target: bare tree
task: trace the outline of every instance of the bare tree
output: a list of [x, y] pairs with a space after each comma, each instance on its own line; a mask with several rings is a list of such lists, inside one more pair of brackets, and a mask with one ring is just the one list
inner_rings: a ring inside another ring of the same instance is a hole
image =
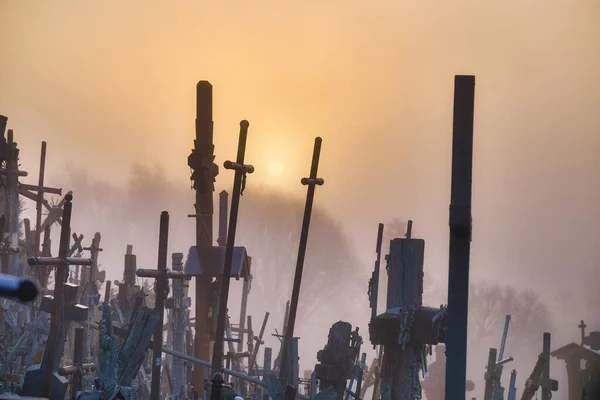
[[543, 332], [551, 331], [552, 323], [548, 309], [533, 290], [518, 291], [511, 286], [502, 286], [496, 283], [477, 283], [470, 286], [469, 301], [469, 339], [479, 342], [490, 342], [499, 341], [501, 336], [506, 314], [511, 315], [510, 334], [506, 343], [519, 348], [530, 345], [535, 347], [539, 347], [540, 338]]
[[[167, 179], [160, 168], [147, 168], [137, 165], [131, 170], [129, 184], [118, 186], [97, 179], [84, 172], [73, 172], [66, 183], [74, 192], [76, 202], [74, 224], [77, 230], [81, 227], [103, 232], [103, 261], [120, 272], [126, 244], [133, 244], [141, 268], [154, 268], [156, 262], [158, 231], [158, 217], [161, 210], [168, 210], [172, 216], [169, 237], [169, 251], [186, 251], [195, 241], [194, 221], [186, 216], [193, 211], [194, 196], [184, 179], [174, 182]], [[283, 316], [285, 302], [290, 299], [297, 254], [305, 199], [289, 197], [252, 185], [250, 180], [241, 202], [236, 245], [246, 247], [252, 257], [253, 283], [249, 304], [250, 310], [270, 310], [274, 323], [279, 313]], [[340, 225], [319, 206], [317, 201], [313, 210], [297, 320], [307, 320], [325, 310], [342, 308], [353, 309], [359, 304], [367, 305], [367, 291], [368, 269], [360, 264], [349, 241]], [[215, 198], [215, 209], [219, 202]]]

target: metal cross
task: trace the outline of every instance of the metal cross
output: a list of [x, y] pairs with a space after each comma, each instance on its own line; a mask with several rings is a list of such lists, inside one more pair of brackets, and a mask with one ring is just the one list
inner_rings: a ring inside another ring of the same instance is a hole
[[[224, 166], [227, 169], [233, 169], [235, 173], [227, 238], [225, 255], [224, 268], [221, 285], [221, 290], [217, 315], [217, 324], [215, 341], [213, 349], [212, 369], [213, 373], [217, 373], [222, 369], [223, 355], [223, 349], [225, 330], [225, 324], [227, 316], [227, 307], [232, 265], [238, 214], [240, 199], [242, 188], [242, 179], [246, 174], [254, 172], [254, 167], [248, 164], [244, 164], [246, 144], [249, 125], [248, 121], [244, 120], [240, 122], [240, 130], [237, 157], [236, 162], [225, 161]], [[211, 391], [211, 400], [220, 400], [220, 391], [217, 383], [214, 390]]]
[[279, 381], [287, 380], [288, 375], [288, 371], [286, 371], [288, 342], [293, 338], [302, 277], [310, 223], [314, 196], [316, 185], [321, 186], [325, 183], [323, 179], [317, 177], [322, 140], [319, 136], [315, 140], [311, 165], [310, 177], [301, 179], [301, 185], [308, 186], [300, 240], [299, 248], [291, 299], [289, 314], [286, 328], [284, 334], [285, 337], [283, 341], [282, 346]]
[[585, 338], [585, 328], [588, 326], [583, 322], [585, 321], [581, 320], [579, 325], [578, 326], [581, 330], [581, 345], [583, 346]]

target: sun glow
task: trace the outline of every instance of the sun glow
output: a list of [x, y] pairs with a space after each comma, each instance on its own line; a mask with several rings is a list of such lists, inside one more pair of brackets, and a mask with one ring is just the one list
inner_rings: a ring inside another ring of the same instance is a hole
[[272, 178], [281, 178], [283, 174], [283, 167], [281, 163], [272, 161], [274, 162], [270, 162], [267, 166], [267, 172], [270, 176]]

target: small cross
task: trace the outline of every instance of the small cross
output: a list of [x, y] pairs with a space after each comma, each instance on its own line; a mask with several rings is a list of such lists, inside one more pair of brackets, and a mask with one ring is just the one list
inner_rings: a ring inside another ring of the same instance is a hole
[[585, 321], [581, 320], [579, 325], [578, 326], [581, 330], [581, 345], [583, 345], [585, 336], [585, 328], [588, 326], [583, 322]]

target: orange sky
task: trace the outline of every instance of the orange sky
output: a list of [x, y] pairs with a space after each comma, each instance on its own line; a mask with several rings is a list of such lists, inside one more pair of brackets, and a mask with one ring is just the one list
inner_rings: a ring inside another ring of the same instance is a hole
[[[397, 218], [415, 220], [414, 234], [427, 239], [426, 271], [441, 271], [440, 281], [446, 280], [453, 74], [477, 75], [474, 167], [472, 273], [475, 278], [494, 279], [520, 286], [531, 285], [549, 298], [562, 289], [591, 290], [583, 283], [598, 280], [600, 225], [600, 27], [600, 6], [596, 0], [515, 1], [492, 2], [462, 1], [245, 1], [212, 3], [205, 1], [104, 1], [100, 2], [0, 0], [0, 113], [7, 116], [22, 150], [22, 166], [36, 176], [40, 140], [48, 140], [48, 173], [58, 187], [62, 169], [69, 163], [123, 182], [132, 163], [161, 164], [173, 178], [188, 185], [189, 173], [186, 163], [194, 135], [195, 84], [200, 79], [210, 80], [214, 87], [215, 144], [218, 164], [235, 155], [240, 119], [251, 121], [246, 159], [258, 170], [248, 181], [265, 182], [303, 196], [299, 179], [308, 173], [314, 136], [323, 136], [321, 174], [327, 183], [317, 190], [316, 200], [342, 222], [366, 263], [371, 264], [377, 223]], [[217, 185], [229, 189], [232, 175], [222, 172]], [[577, 314], [564, 322], [575, 325], [582, 318]]]

